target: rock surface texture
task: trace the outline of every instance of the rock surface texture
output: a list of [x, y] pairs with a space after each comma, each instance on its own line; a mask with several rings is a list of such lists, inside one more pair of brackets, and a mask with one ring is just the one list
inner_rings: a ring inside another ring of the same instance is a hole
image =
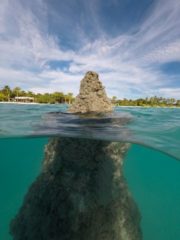
[[[43, 164], [42, 171], [30, 188], [25, 198], [22, 206], [14, 220], [11, 223], [11, 232], [15, 240], [116, 240], [141, 240], [140, 217], [138, 209], [130, 194], [128, 187], [124, 178], [122, 169], [124, 156], [128, 149], [129, 145], [125, 143], [118, 143], [95, 140], [70, 138], [55, 137], [50, 140], [45, 149], [45, 158]], [[112, 107], [98, 79], [98, 75], [93, 72], [88, 72], [81, 83], [80, 93], [75, 102], [68, 111], [72, 112], [110, 111]], [[95, 95], [97, 102], [99, 98], [95, 89], [101, 89], [103, 93], [101, 97], [102, 103], [93, 103]], [[89, 83], [95, 83], [93, 88]], [[86, 101], [87, 105], [83, 101], [82, 95]], [[92, 97], [86, 96], [90, 92]], [[95, 87], [97, 82], [100, 87]], [[89, 89], [86, 95], [85, 94], [87, 89]]]
[[69, 112], [74, 113], [78, 113], [97, 112], [107, 112], [112, 111], [112, 105], [106, 94], [106, 93], [102, 84], [99, 80], [98, 74], [94, 72], [87, 72], [85, 76], [82, 80], [81, 82], [79, 95], [76, 97], [75, 101], [72, 105], [69, 110]]

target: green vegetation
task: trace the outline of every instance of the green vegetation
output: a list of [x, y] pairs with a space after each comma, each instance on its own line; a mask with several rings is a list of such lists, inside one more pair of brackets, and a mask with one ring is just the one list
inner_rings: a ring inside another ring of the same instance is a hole
[[73, 102], [74, 98], [72, 93], [65, 94], [61, 92], [48, 93], [40, 94], [42, 93], [37, 93], [37, 94], [30, 91], [25, 91], [18, 87], [16, 87], [13, 89], [12, 90], [9, 86], [5, 86], [1, 89], [0, 90], [0, 101], [14, 101], [15, 99], [15, 97], [32, 97], [34, 98], [34, 102], [41, 103], [48, 103], [52, 104], [57, 103], [67, 103], [69, 104]]
[[117, 100], [114, 96], [112, 101], [115, 105], [120, 106], [134, 106], [151, 107], [180, 107], [180, 100], [177, 100], [173, 98], [165, 98], [154, 96], [155, 97], [145, 98], [146, 99], [141, 98], [134, 100], [129, 99]]
[[[48, 103], [52, 104], [57, 103], [66, 103], [71, 104], [74, 100], [73, 94], [72, 93], [64, 94], [63, 92], [45, 93], [44, 94], [40, 93], [34, 93], [30, 91], [25, 91], [20, 88], [21, 87], [16, 87], [12, 89], [7, 85], [0, 89], [0, 101], [14, 101], [15, 97], [32, 97], [34, 98], [34, 102], [41, 103]], [[165, 98], [154, 96], [155, 97], [145, 98], [146, 99], [140, 98], [135, 100], [129, 99], [123, 98], [125, 99], [119, 99], [118, 100], [116, 96], [112, 96], [112, 103], [116, 105], [117, 106], [132, 106], [153, 107], [180, 107], [180, 100], [177, 100], [173, 98]]]

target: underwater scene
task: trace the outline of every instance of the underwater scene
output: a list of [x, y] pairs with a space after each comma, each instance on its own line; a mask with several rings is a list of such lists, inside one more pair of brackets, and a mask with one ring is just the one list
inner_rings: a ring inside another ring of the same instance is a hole
[[[180, 109], [172, 108], [144, 108], [116, 107], [114, 112], [97, 114], [92, 113], [84, 114], [72, 114], [67, 112], [67, 105], [5, 104], [0, 104], [0, 187], [1, 191], [0, 204], [0, 239], [5, 240], [24, 238], [12, 237], [12, 231], [15, 236], [24, 234], [19, 227], [22, 224], [33, 225], [32, 222], [37, 225], [44, 222], [38, 219], [43, 212], [42, 218], [49, 216], [50, 221], [65, 221], [56, 217], [56, 212], [52, 209], [57, 209], [57, 206], [53, 206], [44, 214], [46, 207], [40, 196], [48, 198], [52, 196], [63, 206], [60, 215], [68, 216], [67, 210], [72, 208], [71, 203], [61, 198], [71, 192], [78, 203], [82, 200], [75, 194], [77, 191], [81, 192], [84, 185], [91, 190], [84, 193], [85, 203], [78, 204], [81, 215], [81, 230], [73, 239], [92, 239], [83, 237], [88, 233], [97, 232], [95, 225], [101, 224], [107, 229], [102, 229], [103, 234], [98, 239], [102, 239], [108, 228], [112, 228], [115, 233], [114, 226], [124, 218], [126, 223], [122, 239], [165, 240], [171, 239], [176, 240], [180, 239], [180, 137]], [[99, 164], [103, 168], [102, 172], [93, 165], [88, 164], [88, 168], [81, 163], [76, 169], [73, 159], [73, 154], [78, 152], [77, 148], [73, 149], [75, 142], [80, 146], [88, 146], [88, 151], [84, 148], [83, 153], [88, 159], [89, 152], [94, 152], [101, 147], [97, 152]], [[117, 167], [115, 177], [115, 185], [109, 186], [108, 178], [112, 167], [107, 160], [107, 166], [102, 164], [101, 156], [105, 157], [113, 148], [117, 148], [116, 152], [123, 158], [123, 178], [121, 174], [121, 163]], [[49, 184], [49, 190], [44, 192], [39, 186], [42, 182], [46, 187], [46, 176], [53, 178], [53, 174], [62, 174], [61, 183], [56, 182], [57, 186], [67, 189], [71, 190], [59, 190], [62, 196], [54, 197], [51, 191], [53, 185]], [[58, 147], [64, 150], [61, 161], [64, 165], [64, 169], [57, 173], [58, 161], [55, 168], [51, 166], [50, 149]], [[73, 212], [65, 223], [62, 223], [64, 233], [60, 239], [65, 239], [69, 226], [75, 231], [75, 222], [80, 221], [74, 218]], [[92, 183], [82, 183], [89, 172], [98, 172], [98, 180], [91, 174]], [[108, 188], [112, 190], [111, 194], [117, 202], [110, 205], [109, 196], [106, 196]], [[117, 193], [119, 187], [126, 198], [118, 200]], [[79, 175], [73, 178], [73, 185], [70, 176], [72, 169], [77, 171]], [[95, 196], [101, 200], [101, 209], [98, 205], [97, 200], [91, 199], [93, 190]], [[63, 163], [63, 158], [66, 159], [66, 155], [72, 155], [71, 161]], [[89, 214], [87, 218], [83, 215], [84, 208], [88, 206]], [[50, 237], [41, 239], [56, 239], [53, 232], [48, 232]], [[85, 223], [88, 219], [93, 228], [89, 230]], [[105, 181], [101, 175], [104, 170], [106, 175]], [[101, 182], [96, 189], [93, 184]], [[120, 215], [125, 215], [121, 218], [116, 217], [116, 213]], [[31, 227], [27, 226], [27, 232], [32, 231]], [[132, 237], [128, 238], [129, 234], [125, 232], [132, 232]], [[34, 239], [38, 239], [38, 235], [34, 234]], [[89, 220], [93, 211], [92, 219], [97, 221]], [[36, 197], [35, 191], [40, 192]], [[28, 213], [28, 220], [24, 217]], [[102, 206], [109, 208], [104, 210]], [[121, 212], [122, 206], [125, 211]], [[40, 200], [35, 201], [38, 196]], [[112, 223], [107, 219], [111, 218]], [[119, 239], [114, 235], [114, 239]], [[49, 226], [46, 220], [45, 224]]]
[[53, 0], [0, 0], [0, 240], [180, 240], [180, 0]]

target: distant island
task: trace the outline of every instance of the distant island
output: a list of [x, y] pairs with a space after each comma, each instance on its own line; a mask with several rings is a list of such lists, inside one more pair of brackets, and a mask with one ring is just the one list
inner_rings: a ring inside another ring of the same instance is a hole
[[[66, 94], [62, 92], [44, 93], [35, 93], [31, 91], [27, 91], [23, 90], [19, 87], [16, 87], [12, 89], [7, 85], [0, 89], [0, 102], [22, 102], [26, 103], [32, 102], [37, 103], [52, 104], [63, 103], [72, 104], [75, 98], [72, 93], [68, 93]], [[146, 107], [180, 107], [180, 100], [177, 100], [173, 98], [167, 98], [154, 96], [150, 97], [134, 99], [117, 99], [117, 97], [113, 96], [111, 100], [114, 105], [117, 106], [132, 106], [137, 107], [135, 106]]]

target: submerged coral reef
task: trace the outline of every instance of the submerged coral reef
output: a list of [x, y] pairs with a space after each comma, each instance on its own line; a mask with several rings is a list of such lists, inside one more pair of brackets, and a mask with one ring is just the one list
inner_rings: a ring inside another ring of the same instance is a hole
[[[140, 227], [140, 215], [137, 207], [129, 191], [125, 180], [123, 176], [123, 163], [124, 157], [130, 144], [117, 142], [118, 143], [97, 140], [59, 137], [50, 138], [45, 150], [45, 158], [43, 164], [42, 171], [30, 188], [24, 200], [24, 202], [16, 217], [11, 221], [11, 232], [15, 240], [32, 240], [36, 239], [49, 240], [138, 240], [142, 239]], [[112, 111], [112, 106], [99, 79], [97, 74], [93, 72], [88, 72], [81, 83], [80, 92], [76, 100], [69, 110], [70, 113], [101, 112]]]

